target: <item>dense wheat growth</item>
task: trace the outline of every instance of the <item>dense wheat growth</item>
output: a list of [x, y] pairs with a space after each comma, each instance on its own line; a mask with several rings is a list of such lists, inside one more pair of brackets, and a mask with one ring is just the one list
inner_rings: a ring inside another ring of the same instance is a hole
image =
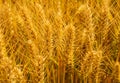
[[120, 0], [0, 0], [0, 83], [120, 83]]

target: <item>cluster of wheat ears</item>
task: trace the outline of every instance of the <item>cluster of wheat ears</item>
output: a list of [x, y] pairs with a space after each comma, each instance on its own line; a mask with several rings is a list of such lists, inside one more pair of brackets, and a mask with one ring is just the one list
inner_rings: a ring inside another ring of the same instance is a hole
[[0, 0], [0, 83], [120, 83], [120, 24], [120, 0]]

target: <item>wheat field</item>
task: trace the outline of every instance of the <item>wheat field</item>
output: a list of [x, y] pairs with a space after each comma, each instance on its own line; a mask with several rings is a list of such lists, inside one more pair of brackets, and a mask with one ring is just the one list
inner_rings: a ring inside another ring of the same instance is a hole
[[120, 83], [120, 0], [0, 0], [0, 83]]

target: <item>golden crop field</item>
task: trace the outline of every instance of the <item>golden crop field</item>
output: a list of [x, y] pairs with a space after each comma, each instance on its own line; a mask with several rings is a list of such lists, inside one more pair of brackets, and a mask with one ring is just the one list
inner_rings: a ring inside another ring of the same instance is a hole
[[0, 0], [0, 83], [120, 83], [120, 0]]

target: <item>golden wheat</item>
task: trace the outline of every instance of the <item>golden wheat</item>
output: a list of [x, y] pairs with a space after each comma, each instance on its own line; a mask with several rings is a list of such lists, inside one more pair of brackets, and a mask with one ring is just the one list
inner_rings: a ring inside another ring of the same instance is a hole
[[120, 81], [120, 11], [119, 13], [120, 7], [120, 0], [0, 0], [0, 83], [119, 83]]

